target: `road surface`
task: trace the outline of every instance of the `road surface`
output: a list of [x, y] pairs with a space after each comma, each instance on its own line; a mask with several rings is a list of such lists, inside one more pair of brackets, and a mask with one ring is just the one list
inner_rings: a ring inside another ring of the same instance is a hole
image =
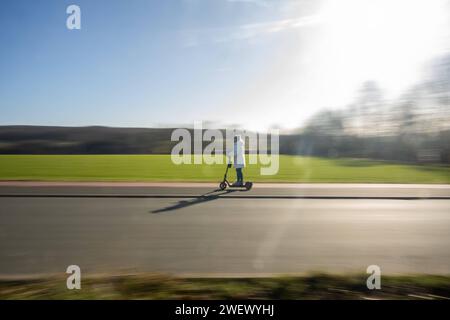
[[183, 275], [233, 276], [301, 273], [310, 271], [343, 272], [365, 272], [368, 265], [379, 265], [383, 273], [423, 273], [450, 274], [450, 189], [446, 186], [412, 186], [340, 185], [261, 186], [249, 192], [215, 192], [209, 185], [179, 186], [154, 186], [124, 185], [115, 187], [108, 184], [102, 186], [70, 185], [4, 185], [0, 186], [0, 276], [63, 274], [68, 265], [78, 264], [84, 274], [143, 272], [165, 272]]

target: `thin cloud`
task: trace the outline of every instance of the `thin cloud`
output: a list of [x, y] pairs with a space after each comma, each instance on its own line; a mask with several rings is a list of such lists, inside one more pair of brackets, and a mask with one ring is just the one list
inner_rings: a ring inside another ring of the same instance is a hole
[[317, 24], [321, 22], [320, 15], [312, 15], [294, 19], [285, 19], [274, 21], [267, 22], [263, 23], [250, 24], [239, 26], [233, 35], [231, 35], [231, 40], [240, 39], [244, 39], [275, 33], [299, 28], [303, 27]]
[[[183, 44], [188, 47], [200, 45], [204, 43], [225, 43], [235, 41], [249, 40], [249, 39], [266, 36], [272, 34], [296, 29], [304, 27], [316, 25], [322, 22], [320, 15], [311, 15], [293, 19], [284, 19], [267, 22], [241, 25], [236, 27], [218, 28], [209, 29], [191, 30], [183, 31]], [[233, 0], [237, 2], [241, 0]]]
[[234, 3], [242, 3], [255, 5], [265, 7], [269, 7], [269, 2], [264, 0], [227, 0], [227, 2]]

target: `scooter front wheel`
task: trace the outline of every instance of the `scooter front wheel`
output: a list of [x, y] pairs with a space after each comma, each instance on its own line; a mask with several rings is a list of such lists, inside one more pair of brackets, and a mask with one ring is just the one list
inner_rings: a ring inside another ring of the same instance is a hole
[[228, 185], [224, 182], [221, 182], [219, 186], [220, 190], [225, 190], [227, 186]]

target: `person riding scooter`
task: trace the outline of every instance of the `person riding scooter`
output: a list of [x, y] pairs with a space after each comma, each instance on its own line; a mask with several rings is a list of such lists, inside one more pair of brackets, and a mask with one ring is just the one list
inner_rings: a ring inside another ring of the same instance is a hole
[[242, 186], [244, 180], [242, 171], [246, 164], [245, 159], [245, 144], [240, 135], [236, 135], [235, 137], [234, 135], [233, 157], [233, 163], [236, 170], [237, 180], [233, 185], [234, 186]]
[[[244, 188], [248, 191], [252, 188], [253, 184], [251, 181], [246, 181], [244, 184], [244, 179], [242, 171], [246, 164], [245, 161], [245, 144], [240, 136], [234, 136], [233, 150], [228, 153], [228, 159], [225, 173], [222, 181], [220, 182], [219, 187], [220, 190], [225, 190], [227, 187], [239, 189]], [[234, 184], [230, 184], [227, 179], [228, 170], [232, 167], [233, 163], [236, 170], [237, 180]]]

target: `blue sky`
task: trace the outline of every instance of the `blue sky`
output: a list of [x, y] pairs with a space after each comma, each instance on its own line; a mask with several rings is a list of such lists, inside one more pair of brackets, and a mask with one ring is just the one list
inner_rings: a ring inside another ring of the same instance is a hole
[[[397, 0], [402, 3], [386, 18], [390, 25], [373, 29], [367, 20], [380, 21], [374, 14], [393, 7], [383, 0], [368, 13], [365, 7], [352, 0], [343, 0], [337, 8], [333, 1], [295, 0], [140, 0], [126, 1], [106, 0], [84, 1], [43, 0], [39, 1], [3, 0], [0, 12], [0, 124], [146, 126], [190, 123], [195, 120], [235, 123], [254, 128], [263, 128], [274, 124], [292, 126], [299, 125], [320, 108], [339, 106], [349, 102], [361, 81], [377, 79], [386, 90], [395, 94], [415, 79], [421, 62], [448, 48], [448, 14], [442, 15], [443, 6], [448, 9], [448, 1], [438, 0], [424, 8], [422, 2]], [[66, 6], [77, 3], [81, 9], [81, 30], [67, 30], [66, 25]], [[417, 27], [415, 40], [409, 37], [396, 52], [396, 38], [388, 38], [391, 33], [400, 38], [406, 36], [418, 17], [433, 24], [427, 27]], [[369, 42], [370, 52], [361, 47], [361, 33], [356, 32], [361, 26], [366, 35], [369, 31], [378, 42]], [[406, 50], [413, 50], [426, 40], [429, 50], [422, 50], [405, 63]], [[380, 50], [388, 44], [397, 54], [387, 56]], [[396, 27], [398, 20], [405, 19], [404, 27]], [[406, 3], [415, 2], [410, 10], [405, 10]], [[369, 67], [377, 56], [376, 67]]]

